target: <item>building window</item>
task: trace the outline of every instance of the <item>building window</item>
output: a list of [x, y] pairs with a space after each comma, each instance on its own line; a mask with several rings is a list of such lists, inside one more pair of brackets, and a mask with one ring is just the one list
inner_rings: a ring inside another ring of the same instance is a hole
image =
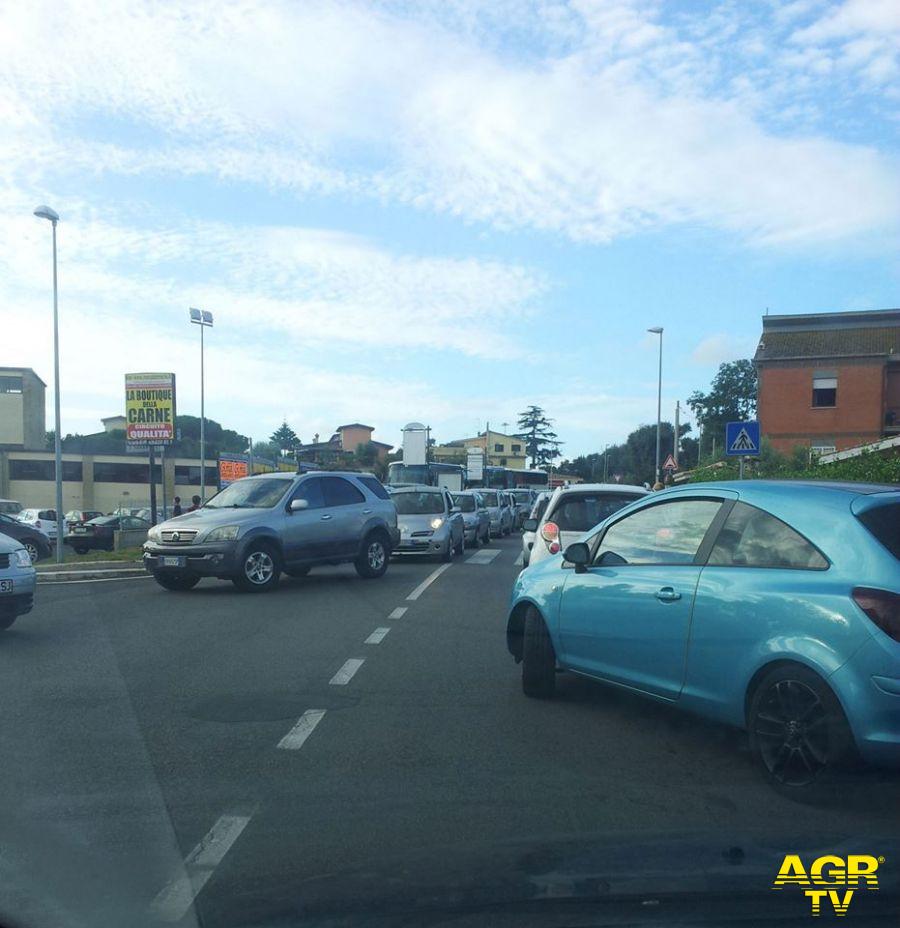
[[[200, 486], [200, 465], [175, 465], [175, 483], [181, 485]], [[205, 483], [207, 487], [218, 487], [218, 477], [217, 468], [207, 466]], [[148, 482], [146, 479], [140, 482]]]
[[822, 372], [815, 372], [813, 379], [812, 406], [816, 408], [836, 407], [837, 378], [834, 374]]
[[[11, 480], [55, 481], [55, 461], [48, 460], [10, 459], [9, 464], [9, 475]], [[82, 482], [82, 463], [77, 461], [62, 461], [62, 478], [64, 482]]]
[[94, 482], [113, 483], [149, 484], [148, 463], [102, 462], [95, 462], [93, 467]]
[[521, 453], [521, 444], [512, 444], [511, 449], [512, 453], [517, 454]]
[[21, 376], [10, 376], [0, 376], [0, 393], [13, 394], [21, 394], [23, 391], [23, 380]]
[[495, 443], [494, 448], [494, 452], [498, 453], [502, 453], [504, 450], [504, 445], [501, 443]]

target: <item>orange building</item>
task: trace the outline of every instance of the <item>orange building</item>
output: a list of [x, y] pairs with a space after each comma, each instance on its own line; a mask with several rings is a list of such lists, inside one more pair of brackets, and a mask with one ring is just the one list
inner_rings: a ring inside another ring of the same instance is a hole
[[763, 333], [754, 358], [759, 377], [758, 414], [762, 433], [778, 451], [789, 452], [799, 445], [825, 453], [900, 434], [900, 310], [763, 316]]

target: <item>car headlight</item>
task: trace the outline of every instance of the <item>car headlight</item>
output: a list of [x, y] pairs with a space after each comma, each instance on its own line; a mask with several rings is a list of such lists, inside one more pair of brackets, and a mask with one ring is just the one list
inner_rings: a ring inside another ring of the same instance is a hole
[[237, 538], [239, 531], [239, 525], [229, 525], [227, 526], [221, 526], [212, 530], [206, 537], [205, 541], [210, 542], [217, 542], [233, 540]]
[[430, 524], [432, 529], [437, 530], [442, 526], [444, 522], [443, 518], [438, 517], [432, 520]]
[[149, 541], [156, 542], [161, 542], [161, 529], [157, 526], [152, 526], [148, 531], [147, 536]]
[[26, 568], [32, 567], [32, 561], [26, 549], [18, 549], [13, 554], [15, 566]]

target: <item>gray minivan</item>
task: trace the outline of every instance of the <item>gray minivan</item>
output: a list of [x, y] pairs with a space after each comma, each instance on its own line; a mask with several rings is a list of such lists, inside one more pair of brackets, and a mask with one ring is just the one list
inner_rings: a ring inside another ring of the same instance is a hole
[[230, 484], [197, 510], [169, 520], [150, 529], [143, 556], [144, 564], [161, 586], [171, 590], [189, 590], [203, 577], [229, 578], [242, 590], [260, 592], [274, 588], [282, 572], [295, 577], [305, 576], [314, 565], [352, 563], [363, 578], [381, 577], [387, 569], [390, 553], [399, 541], [396, 509], [383, 485], [372, 474], [318, 471], [306, 474], [270, 473], [247, 477]]

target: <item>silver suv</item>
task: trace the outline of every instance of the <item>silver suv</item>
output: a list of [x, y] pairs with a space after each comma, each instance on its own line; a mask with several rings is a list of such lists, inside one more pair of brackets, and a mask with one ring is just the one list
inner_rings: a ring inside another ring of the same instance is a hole
[[376, 578], [385, 574], [391, 552], [399, 540], [396, 509], [383, 485], [371, 474], [343, 472], [316, 472], [307, 474], [271, 473], [244, 478], [229, 485], [198, 509], [150, 528], [143, 556], [144, 564], [160, 585], [170, 590], [190, 590], [203, 576], [230, 578], [238, 588], [259, 593], [276, 586], [281, 572], [296, 577], [305, 576], [313, 565], [353, 563], [362, 578]]

